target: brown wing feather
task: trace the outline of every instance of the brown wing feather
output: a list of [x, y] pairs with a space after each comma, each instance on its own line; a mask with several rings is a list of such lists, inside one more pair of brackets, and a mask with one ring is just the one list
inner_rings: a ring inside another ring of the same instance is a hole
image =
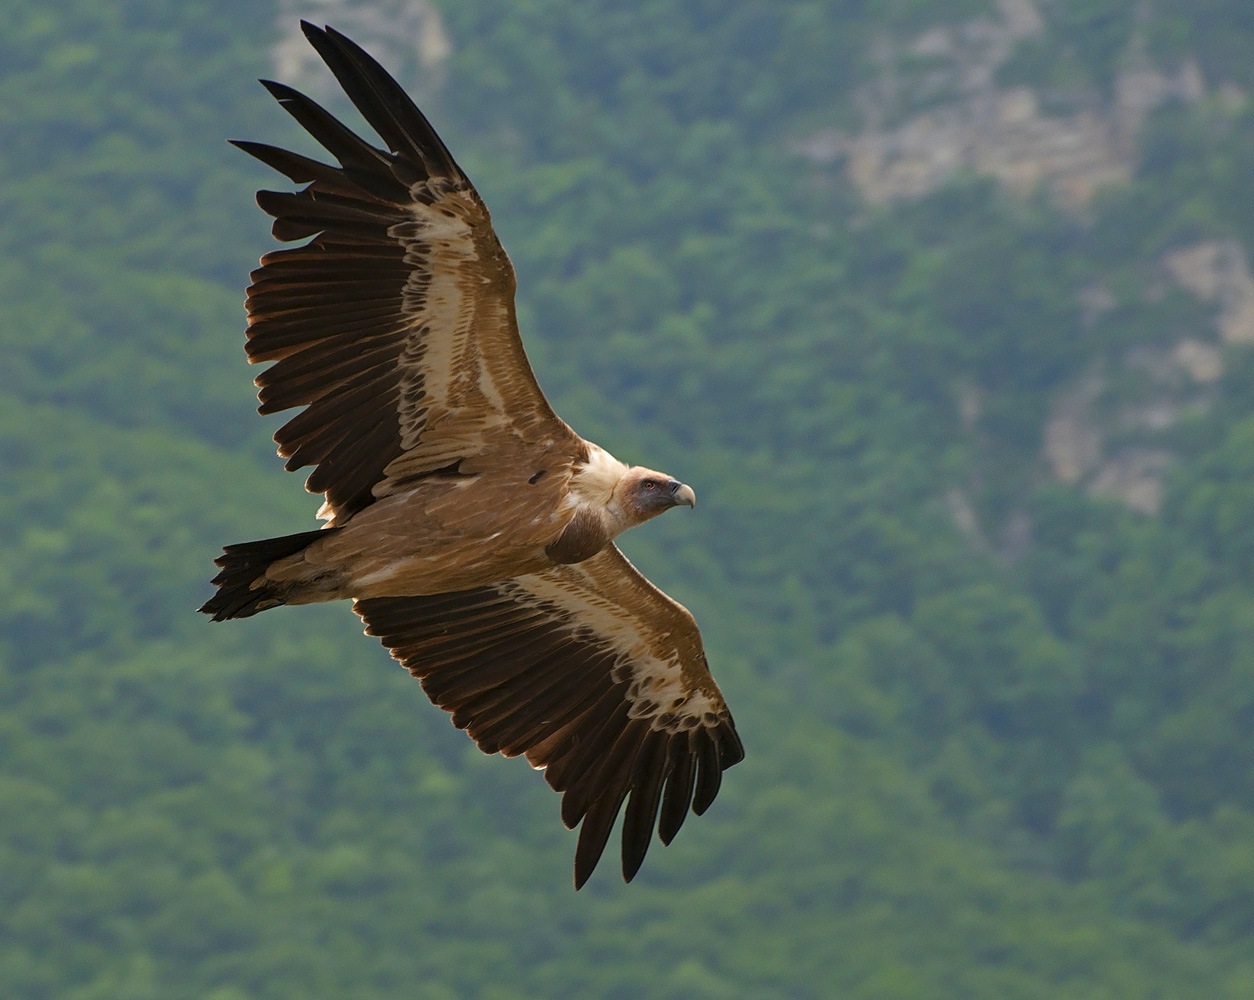
[[433, 596], [365, 599], [353, 605], [367, 627], [420, 682], [434, 703], [447, 710], [485, 752], [525, 756], [563, 796], [562, 817], [568, 828], [583, 822], [576, 854], [575, 883], [582, 886], [598, 863], [618, 812], [628, 803], [622, 831], [623, 876], [629, 882], [642, 864], [655, 827], [666, 844], [675, 836], [689, 809], [702, 813], [718, 790], [721, 771], [743, 759], [743, 750], [728, 709], [708, 669], [693, 616], [642, 577], [615, 546], [588, 560], [474, 590]]
[[421, 112], [377, 62], [342, 34], [303, 23], [305, 33], [369, 124], [379, 133], [387, 149], [371, 146], [304, 95], [279, 83], [264, 82], [276, 99], [339, 163], [331, 165], [264, 144], [239, 142], [240, 147], [304, 187], [296, 192], [259, 191], [258, 202], [275, 219], [273, 234], [282, 241], [312, 238], [300, 247], [265, 254], [247, 292], [249, 361], [275, 363], [257, 378], [262, 413], [307, 407], [274, 435], [289, 470], [314, 465], [306, 488], [326, 496], [323, 513], [339, 524], [373, 502], [436, 470], [491, 456], [505, 443], [516, 461], [520, 438], [528, 446], [577, 456], [582, 443], [551, 410], [534, 378], [518, 334], [514, 309], [515, 275], [480, 197]]

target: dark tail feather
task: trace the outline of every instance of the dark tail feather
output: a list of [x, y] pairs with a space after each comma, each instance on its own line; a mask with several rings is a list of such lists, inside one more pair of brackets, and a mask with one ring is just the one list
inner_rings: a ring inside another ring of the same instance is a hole
[[300, 552], [314, 541], [327, 535], [327, 530], [314, 530], [285, 536], [228, 545], [214, 563], [222, 569], [211, 582], [218, 587], [217, 593], [198, 610], [202, 613], [211, 615], [214, 621], [251, 616], [259, 612], [285, 603], [284, 593], [273, 584], [252, 585], [274, 562]]

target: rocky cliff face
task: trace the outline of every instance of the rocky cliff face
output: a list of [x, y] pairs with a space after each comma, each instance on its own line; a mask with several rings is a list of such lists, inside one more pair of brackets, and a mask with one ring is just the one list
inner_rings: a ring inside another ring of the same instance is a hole
[[[1209, 98], [1240, 106], [1247, 96], [1230, 84], [1210, 93], [1195, 60], [1186, 60], [1172, 70], [1152, 65], [1140, 40], [1134, 39], [1107, 94], [1074, 95], [1062, 103], [1029, 87], [999, 85], [999, 72], [1022, 43], [1040, 39], [1045, 26], [1034, 0], [997, 0], [995, 16], [935, 28], [913, 39], [884, 40], [873, 55], [879, 72], [857, 95], [865, 126], [858, 131], [818, 130], [796, 143], [798, 153], [822, 168], [841, 171], [869, 205], [922, 197], [962, 172], [990, 176], [1021, 196], [1045, 189], [1061, 207], [1083, 219], [1097, 191], [1129, 180], [1138, 157], [1138, 133], [1150, 112], [1171, 101], [1193, 106]], [[1059, 392], [1042, 435], [1041, 464], [1049, 474], [1098, 494], [1113, 495], [1140, 512], [1153, 513], [1161, 502], [1164, 474], [1173, 462], [1170, 449], [1154, 444], [1155, 432], [1167, 431], [1190, 406], [1206, 406], [1222, 370], [1222, 349], [1225, 344], [1254, 342], [1254, 282], [1245, 250], [1238, 242], [1209, 240], [1172, 248], [1149, 269], [1144, 294], [1151, 300], [1176, 287], [1209, 307], [1212, 318], [1167, 347], [1146, 345], [1091, 370]], [[1096, 283], [1084, 291], [1080, 304], [1089, 326], [1117, 304], [1109, 290]], [[1129, 380], [1140, 383], [1133, 402], [1126, 400]]]
[[[1131, 349], [1116, 363], [1096, 366], [1057, 396], [1043, 435], [1042, 457], [1051, 473], [1063, 482], [1084, 484], [1092, 493], [1117, 496], [1134, 509], [1153, 514], [1161, 503], [1163, 478], [1173, 461], [1171, 450], [1153, 445], [1155, 434], [1168, 431], [1185, 411], [1209, 405], [1223, 368], [1224, 345], [1254, 342], [1254, 285], [1243, 246], [1234, 240], [1206, 240], [1172, 249], [1157, 262], [1158, 282], [1147, 286], [1146, 297], [1160, 297], [1170, 285], [1185, 290], [1209, 307], [1210, 319], [1169, 345], [1145, 345]], [[1088, 290], [1087, 316], [1090, 324], [1115, 302], [1100, 285]], [[1134, 381], [1137, 389], [1130, 401], [1125, 386]], [[1137, 444], [1116, 443], [1125, 438], [1137, 438]]]
[[[1043, 112], [1041, 96], [1028, 87], [1002, 88], [996, 76], [1020, 43], [1040, 35], [1044, 25], [1032, 0], [997, 0], [998, 17], [935, 28], [916, 38], [895, 44], [884, 39], [876, 55], [880, 70], [874, 83], [864, 86], [856, 99], [870, 127], [855, 133], [824, 129], [805, 138], [798, 147], [802, 154], [820, 164], [842, 163], [849, 178], [869, 203], [881, 203], [930, 193], [961, 169], [991, 176], [1024, 195], [1043, 185], [1068, 208], [1082, 210], [1101, 186], [1127, 179], [1134, 162], [1136, 133], [1148, 113], [1171, 99], [1194, 104], [1207, 93], [1196, 63], [1186, 62], [1173, 73], [1152, 67], [1142, 51], [1129, 53], [1128, 66], [1115, 80], [1113, 99], [1097, 100], [1067, 112]], [[897, 109], [930, 104], [927, 109], [902, 116]], [[903, 118], [890, 127], [883, 124], [889, 118]]]

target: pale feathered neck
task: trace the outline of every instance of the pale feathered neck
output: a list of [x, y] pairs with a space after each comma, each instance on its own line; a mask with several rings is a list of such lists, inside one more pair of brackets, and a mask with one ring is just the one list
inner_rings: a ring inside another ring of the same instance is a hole
[[576, 503], [596, 508], [609, 508], [616, 487], [630, 468], [602, 448], [588, 441], [589, 458], [587, 462], [575, 471], [571, 481], [571, 494]]

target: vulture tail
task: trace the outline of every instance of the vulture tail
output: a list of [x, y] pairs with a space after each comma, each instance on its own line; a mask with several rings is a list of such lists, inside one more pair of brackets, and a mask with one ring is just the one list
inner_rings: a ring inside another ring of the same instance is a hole
[[211, 582], [218, 588], [217, 593], [198, 610], [202, 613], [211, 615], [214, 621], [248, 617], [270, 608], [288, 603], [300, 587], [300, 583], [267, 581], [262, 578], [269, 567], [278, 561], [297, 554], [334, 529], [308, 531], [279, 537], [228, 545], [214, 562], [221, 570]]

